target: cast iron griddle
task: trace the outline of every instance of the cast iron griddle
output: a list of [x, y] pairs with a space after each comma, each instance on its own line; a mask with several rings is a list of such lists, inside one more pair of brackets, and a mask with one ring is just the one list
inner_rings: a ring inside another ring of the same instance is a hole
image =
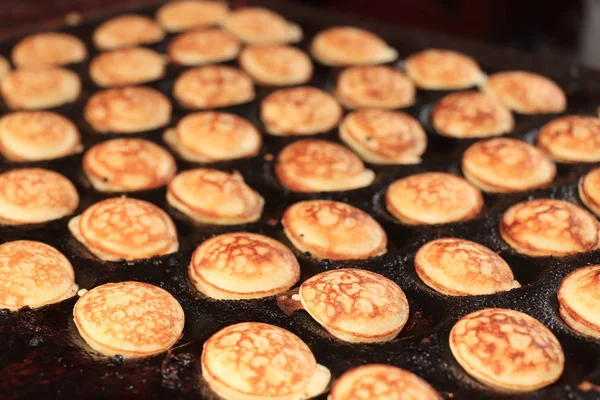
[[[68, 233], [67, 218], [45, 224], [20, 227], [0, 227], [0, 242], [27, 238], [48, 243], [63, 252], [73, 264], [79, 286], [88, 289], [107, 282], [133, 280], [148, 282], [170, 291], [182, 304], [187, 319], [183, 337], [171, 351], [141, 360], [125, 361], [120, 357], [105, 358], [92, 353], [79, 336], [71, 319], [75, 298], [35, 310], [23, 309], [15, 313], [0, 309], [0, 399], [51, 398], [158, 398], [181, 399], [215, 398], [199, 377], [199, 359], [204, 341], [222, 327], [242, 321], [258, 321], [278, 325], [299, 335], [312, 349], [319, 363], [329, 367], [335, 377], [361, 363], [387, 363], [403, 367], [423, 377], [449, 399], [517, 398], [524, 399], [600, 399], [593, 382], [600, 383], [600, 342], [574, 334], [560, 319], [555, 298], [558, 282], [572, 269], [600, 261], [600, 251], [562, 259], [544, 258], [534, 259], [518, 255], [499, 238], [497, 227], [500, 214], [512, 204], [529, 198], [548, 197], [564, 199], [579, 204], [575, 181], [594, 165], [559, 165], [554, 187], [517, 195], [486, 195], [484, 211], [473, 221], [432, 227], [402, 227], [386, 212], [381, 199], [387, 185], [396, 178], [423, 171], [440, 170], [460, 174], [460, 156], [471, 142], [436, 137], [429, 123], [429, 109], [445, 92], [417, 92], [417, 104], [407, 111], [421, 120], [429, 134], [429, 147], [420, 166], [370, 166], [378, 173], [375, 183], [368, 188], [345, 192], [302, 195], [287, 192], [274, 180], [271, 157], [292, 139], [266, 136], [261, 154], [251, 159], [209, 165], [214, 168], [240, 171], [250, 185], [266, 198], [265, 213], [258, 223], [231, 227], [200, 226], [166, 204], [164, 189], [135, 193], [130, 196], [149, 200], [169, 212], [177, 226], [181, 249], [177, 254], [136, 262], [99, 262]], [[242, 230], [269, 235], [293, 247], [283, 235], [279, 219], [286, 206], [306, 198], [324, 198], [346, 202], [366, 210], [382, 224], [390, 239], [388, 254], [372, 260], [349, 262], [319, 262], [297, 252], [304, 279], [321, 271], [350, 266], [376, 271], [399, 283], [407, 295], [411, 309], [409, 321], [397, 339], [385, 344], [350, 344], [335, 340], [303, 311], [287, 317], [277, 308], [275, 298], [243, 301], [213, 301], [199, 296], [187, 278], [187, 266], [196, 245], [217, 233]], [[538, 392], [514, 396], [492, 392], [468, 376], [453, 359], [447, 341], [453, 322], [469, 312], [486, 307], [506, 307], [526, 312], [547, 325], [560, 340], [566, 355], [566, 371], [558, 382]], [[262, 1], [257, 4], [265, 4], [303, 26], [306, 40], [300, 46], [305, 49], [315, 32], [332, 25], [349, 24], [362, 26], [384, 36], [399, 51], [401, 60], [413, 52], [433, 46], [457, 49], [473, 56], [487, 73], [510, 69], [523, 69], [541, 73], [557, 81], [567, 93], [570, 113], [595, 114], [600, 101], [600, 73], [578, 67], [567, 60], [538, 58], [446, 37], [407, 31], [391, 25], [369, 23], [316, 9], [284, 3]], [[416, 276], [413, 266], [414, 253], [423, 243], [442, 236], [453, 236], [474, 240], [498, 252], [509, 263], [523, 287], [507, 293], [469, 297], [444, 297], [425, 286]], [[72, 180], [78, 189], [82, 199], [77, 214], [95, 202], [114, 195], [95, 192], [82, 174], [81, 154], [54, 161], [25, 164], [1, 162], [1, 170], [34, 165], [59, 171]], [[89, 61], [70, 67], [82, 76], [84, 89], [78, 102], [57, 109], [79, 125], [85, 148], [115, 135], [96, 135], [80, 116], [87, 98], [97, 89], [87, 75]], [[532, 141], [540, 125], [556, 116], [518, 117], [513, 136]], [[173, 125], [186, 113], [171, 96], [172, 83], [182, 69], [171, 65], [166, 78], [151, 84], [169, 96], [174, 105]], [[248, 105], [226, 108], [249, 119], [264, 131], [258, 117], [259, 101], [274, 89], [258, 87], [256, 100]], [[99, 19], [74, 27], [57, 28], [83, 38], [92, 57], [97, 54], [90, 37]], [[331, 90], [338, 70], [317, 65], [312, 84]], [[138, 135], [162, 145], [162, 129]], [[8, 56], [17, 38], [0, 44], [0, 54]], [[180, 171], [197, 166], [178, 159]], [[317, 136], [339, 141], [336, 131]], [[169, 38], [151, 48], [164, 52]], [[152, 16], [157, 7], [136, 11]]]

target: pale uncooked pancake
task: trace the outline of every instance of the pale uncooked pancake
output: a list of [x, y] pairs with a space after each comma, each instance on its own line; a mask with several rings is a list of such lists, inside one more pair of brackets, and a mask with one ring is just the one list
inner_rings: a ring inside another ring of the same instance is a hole
[[300, 278], [300, 267], [293, 253], [283, 244], [266, 236], [247, 232], [235, 232], [219, 235], [205, 241], [195, 250], [188, 268], [190, 278], [196, 289], [209, 297], [220, 299], [246, 299], [266, 297], [285, 292], [291, 288]]
[[254, 88], [251, 78], [245, 73], [235, 68], [222, 65], [214, 65], [189, 69], [180, 75], [175, 82], [173, 90], [173, 95], [183, 107], [193, 109], [207, 109], [230, 106], [249, 102], [254, 99], [255, 95]]
[[8, 171], [0, 174], [0, 224], [15, 225], [42, 223], [58, 219], [73, 214], [79, 203], [79, 195], [73, 184], [62, 175], [52, 171], [39, 168], [22, 168]]
[[173, 156], [163, 148], [147, 140], [134, 138], [125, 138], [121, 139], [114, 139], [99, 143], [90, 148], [85, 154], [82, 161], [82, 165], [84, 172], [95, 189], [100, 191], [113, 192], [122, 192], [147, 190], [165, 186], [174, 176], [177, 168]]
[[55, 159], [78, 153], [82, 150], [79, 130], [71, 121], [59, 114], [43, 111], [22, 111], [7, 114], [0, 119], [0, 151], [5, 158], [12, 161], [35, 161]]
[[416, 119], [405, 113], [375, 109], [371, 110], [360, 110], [349, 113], [343, 120], [339, 127], [339, 137], [365, 161], [374, 164], [416, 164], [421, 162], [421, 157], [427, 148], [427, 137], [425, 131]]
[[342, 117], [343, 111], [340, 105], [334, 97], [328, 93], [317, 88], [305, 86], [278, 90], [270, 94], [262, 101], [260, 109], [260, 117], [268, 133], [277, 136], [293, 136], [312, 135], [327, 132], [336, 127]]
[[453, 90], [470, 88], [482, 83], [486, 78], [476, 61], [464, 54], [455, 51], [443, 49], [428, 49], [426, 50], [412, 54], [406, 61], [404, 65], [405, 71], [418, 88], [429, 90]]
[[557, 162], [566, 163], [579, 163], [600, 162], [600, 119], [591, 116], [577, 115], [570, 115], [555, 119], [549, 122], [542, 127], [537, 137], [536, 145]]
[[240, 65], [257, 83], [265, 85], [282, 86], [303, 84], [307, 82], [311, 79], [313, 72], [313, 65], [308, 55], [296, 47], [283, 45], [253, 45], [245, 48], [241, 53], [238, 60]]
[[217, 25], [225, 18], [229, 11], [227, 3], [223, 1], [185, 0], [179, 0], [166, 3], [156, 12], [156, 19], [167, 32], [177, 32], [208, 27]]
[[47, 32], [30, 35], [19, 41], [12, 50], [12, 60], [15, 66], [19, 68], [35, 68], [57, 66], [78, 63], [84, 60], [87, 56], [87, 50], [84, 43], [79, 39], [74, 36], [68, 34], [55, 32]]
[[531, 256], [549, 256], [562, 257], [579, 253], [591, 251], [599, 247], [599, 229], [598, 222], [594, 216], [582, 208], [565, 201], [552, 199], [536, 199], [519, 203], [511, 207], [502, 215], [499, 228], [502, 238], [513, 248], [520, 253]]
[[221, 225], [233, 225], [254, 222], [261, 217], [264, 204], [264, 199], [255, 191], [246, 184], [241, 174], [237, 172], [229, 173], [212, 169], [192, 169], [180, 173], [168, 184], [167, 199], [169, 204], [194, 220], [201, 223]]
[[477, 142], [470, 146], [462, 156], [462, 170], [466, 178], [483, 191], [495, 193], [503, 193], [532, 190], [549, 185], [553, 180], [556, 174], [556, 167], [553, 161], [542, 152], [533, 146], [523, 141], [509, 138], [496, 138]]
[[103, 53], [95, 57], [92, 61], [89, 68], [89, 74], [92, 79], [98, 86], [103, 87], [119, 86], [140, 84], [157, 80], [164, 76], [166, 68], [166, 61], [164, 57], [155, 51], [141, 47], [134, 48], [115, 50]]
[[81, 90], [81, 81], [77, 74], [69, 70], [61, 68], [49, 68], [47, 69], [20, 69], [9, 72], [0, 82], [0, 90], [5, 102], [9, 108], [17, 110], [28, 110], [47, 109], [61, 106], [67, 103], [72, 103], [79, 97]]
[[318, 33], [312, 40], [310, 50], [312, 54], [317, 60], [326, 65], [333, 66], [343, 66], [377, 64], [387, 63], [396, 60], [398, 54], [396, 50], [391, 47], [380, 37], [370, 32], [360, 28], [348, 26], [340, 26], [336, 27], [332, 27]]
[[286, 235], [290, 242], [301, 252], [306, 253], [317, 259], [347, 260], [352, 259], [366, 259], [385, 254], [387, 250], [387, 235], [381, 226], [367, 213], [359, 209], [344, 203], [326, 200], [313, 200], [296, 203], [286, 209], [281, 220]]
[[167, 97], [157, 90], [149, 87], [126, 86], [119, 88], [106, 89], [96, 93], [89, 98], [84, 110], [84, 117], [87, 123], [98, 133], [136, 133], [156, 129], [166, 125], [170, 122], [172, 107]]
[[566, 96], [562, 89], [553, 81], [540, 75], [529, 72], [521, 71], [511, 71], [507, 72], [502, 72], [491, 75], [483, 85], [482, 90], [487, 94], [499, 100], [509, 108], [514, 111], [521, 114], [547, 114], [563, 112], [566, 108], [567, 104]]
[[167, 50], [170, 60], [175, 63], [186, 66], [192, 66], [229, 61], [235, 59], [240, 51], [241, 45], [237, 38], [226, 32], [216, 29], [208, 29], [204, 30], [194, 31], [180, 34], [171, 41]]
[[115, 283], [108, 283], [87, 291], [76, 303], [73, 310], [74, 322], [81, 336], [92, 349], [106, 356], [121, 355], [127, 358], [136, 358], [149, 356], [169, 350], [182, 336], [185, 320], [184, 312], [178, 301], [166, 290], [146, 283], [130, 281]]
[[107, 199], [94, 204], [85, 210], [82, 214], [71, 219], [68, 226], [74, 237], [99, 259], [108, 261], [145, 259], [160, 255], [175, 253], [179, 247], [176, 228], [171, 219], [163, 210], [148, 202], [123, 196]]
[[25, 306], [33, 308], [59, 302], [73, 296], [78, 290], [72, 265], [64, 255], [53, 247], [41, 242], [24, 240], [3, 243], [0, 247], [0, 271], [2, 271], [2, 278], [0, 282], [0, 308], [7, 308], [13, 311]]
[[311, 139], [304, 139], [294, 142], [285, 147], [278, 155], [275, 170], [278, 179], [287, 189], [298, 192], [342, 191], [356, 189], [368, 186], [374, 181], [375, 174], [372, 170], [366, 169], [359, 157], [346, 147], [330, 141]]
[[101, 24], [93, 33], [93, 40], [96, 47], [101, 50], [111, 50], [128, 47], [157, 43], [164, 39], [165, 33], [158, 23], [151, 18], [141, 15], [128, 14], [115, 17]]
[[578, 188], [579, 196], [581, 200], [592, 212], [598, 216], [600, 216], [600, 168], [595, 168], [580, 178]]
[[474, 378], [486, 385], [501, 391], [512, 392], [524, 392], [533, 391], [549, 385], [557, 381], [563, 372], [565, 359], [561, 346], [554, 334], [540, 322], [528, 315], [514, 310], [490, 308], [471, 313], [460, 319], [452, 329], [449, 340], [452, 353], [459, 364]]
[[576, 269], [565, 277], [559, 286], [557, 295], [558, 297], [560, 314], [564, 321], [573, 329], [579, 333], [599, 339], [600, 337], [600, 315], [597, 310], [600, 310], [600, 265], [593, 265]]
[[335, 94], [337, 98], [348, 109], [366, 108], [391, 109], [404, 108], [413, 104], [415, 100], [415, 87], [406, 74], [392, 67], [379, 65], [355, 67], [346, 69], [338, 76], [335, 88]]
[[235, 10], [227, 15], [221, 22], [222, 28], [238, 37], [242, 41], [249, 44], [278, 44], [295, 43], [301, 41], [303, 36], [302, 29], [297, 25], [286, 20], [278, 14], [265, 8], [259, 7], [244, 7]]

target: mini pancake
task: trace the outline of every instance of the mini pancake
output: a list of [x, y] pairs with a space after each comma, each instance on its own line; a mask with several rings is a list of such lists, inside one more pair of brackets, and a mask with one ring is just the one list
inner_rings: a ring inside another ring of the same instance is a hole
[[259, 131], [247, 120], [234, 114], [219, 112], [196, 112], [188, 115], [181, 119], [175, 127], [167, 130], [163, 137], [164, 141], [183, 158], [189, 161], [205, 163], [231, 160], [256, 156], [259, 152], [262, 144], [262, 137]]
[[301, 41], [303, 36], [302, 30], [299, 26], [284, 19], [281, 15], [262, 7], [245, 7], [237, 9], [229, 14], [222, 20], [221, 25], [223, 29], [231, 33], [247, 44], [278, 44], [295, 43]]
[[382, 110], [360, 110], [349, 113], [340, 124], [339, 131], [340, 138], [366, 162], [374, 164], [417, 164], [421, 162], [421, 157], [427, 148], [427, 137], [424, 130], [417, 120], [405, 113]]
[[0, 57], [0, 81], [6, 75], [8, 74], [11, 69], [10, 63], [9, 62], [5, 57], [1, 56]]
[[405, 71], [418, 88], [429, 90], [450, 90], [467, 89], [482, 83], [486, 79], [484, 74], [475, 60], [464, 54], [455, 51], [443, 49], [429, 49], [413, 54], [405, 61], [404, 67]]
[[166, 61], [163, 56], [152, 50], [140, 47], [127, 49], [115, 50], [103, 53], [95, 57], [92, 61], [89, 68], [89, 75], [96, 85], [103, 87], [119, 86], [140, 84], [157, 80], [161, 78], [165, 75], [166, 65]]
[[362, 161], [352, 151], [341, 145], [330, 141], [311, 139], [303, 139], [292, 143], [285, 147], [279, 154], [275, 168], [275, 172], [279, 180], [287, 189], [297, 192], [318, 192], [351, 190], [369, 186], [375, 178], [375, 174], [372, 170], [366, 169]]
[[329, 131], [336, 127], [342, 117], [343, 111], [336, 99], [328, 93], [317, 88], [306, 86], [277, 90], [266, 97], [262, 102], [260, 108], [260, 116], [267, 132], [276, 136], [295, 136], [312, 135]]
[[409, 176], [393, 182], [386, 191], [385, 200], [387, 210], [402, 223], [409, 225], [421, 225], [444, 224], [472, 219], [480, 213], [484, 203], [481, 192], [464, 179], [451, 174], [439, 172], [429, 172]]
[[496, 138], [477, 142], [470, 146], [462, 156], [462, 171], [468, 180], [485, 192], [502, 193], [532, 190], [549, 185], [553, 180], [556, 174], [556, 167], [553, 161], [542, 152], [536, 148], [523, 141], [509, 138]]
[[557, 162], [564, 163], [577, 163], [600, 162], [600, 120], [594, 117], [579, 115], [571, 115], [555, 119], [546, 124], [541, 128], [537, 138], [537, 146]]
[[600, 216], [600, 168], [595, 168], [580, 178], [578, 188], [580, 198], [587, 208], [591, 210], [595, 215]]
[[82, 150], [79, 130], [70, 120], [58, 114], [44, 111], [23, 111], [7, 114], [0, 119], [0, 151], [5, 158], [11, 161], [35, 161], [55, 159], [78, 153]]
[[300, 279], [300, 267], [293, 253], [281, 243], [266, 236], [245, 232], [234, 232], [220, 235], [212, 238], [204, 242], [195, 250], [188, 268], [189, 277], [197, 290], [211, 298], [232, 300], [237, 299], [247, 299], [267, 297], [289, 290]]
[[147, 190], [165, 186], [174, 176], [177, 168], [173, 156], [163, 148], [149, 141], [142, 139], [125, 138], [109, 140], [95, 145], [85, 153], [82, 162], [83, 170], [93, 187], [97, 190], [107, 192], [116, 191], [121, 192]]
[[258, 83], [264, 85], [283, 86], [303, 84], [307, 82], [311, 79], [313, 72], [313, 65], [308, 55], [301, 50], [293, 46], [277, 45], [253, 45], [245, 48], [241, 53], [238, 60], [241, 67]]
[[45, 109], [58, 107], [67, 103], [73, 102], [79, 97], [81, 89], [81, 81], [77, 74], [69, 70], [61, 68], [49, 68], [47, 69], [37, 69], [33, 70], [23, 69], [14, 70], [8, 73], [0, 82], [0, 90], [7, 106], [12, 109], [27, 110]]
[[122, 48], [155, 43], [162, 41], [165, 37], [165, 33], [158, 23], [152, 19], [148, 17], [140, 15], [129, 14], [115, 17], [101, 24], [93, 33], [93, 41], [96, 47], [101, 50], [112, 50]]
[[36, 241], [20, 240], [5, 243], [0, 246], [0, 268], [2, 275], [0, 282], [0, 308], [14, 310], [26, 306], [34, 308], [59, 302], [73, 296], [77, 292], [78, 287], [74, 280], [74, 273], [72, 265], [66, 257], [52, 246]]
[[59, 66], [82, 62], [87, 56], [87, 50], [84, 43], [79, 39], [74, 36], [68, 34], [55, 32], [47, 32], [30, 35], [19, 41], [14, 47], [12, 51], [12, 60], [15, 66], [19, 68], [33, 68]]
[[163, 127], [169, 123], [172, 109], [171, 104], [167, 97], [160, 92], [150, 87], [142, 87], [129, 86], [118, 88], [106, 89], [98, 92], [91, 96], [84, 109], [84, 117], [87, 123], [98, 133], [135, 133], [147, 131]]
[[207, 1], [183, 0], [181, 1], [173, 1], [166, 4], [161, 7], [156, 14], [156, 19], [165, 30], [169, 32], [177, 32], [200, 28], [204, 28], [217, 25], [225, 18], [229, 11], [227, 3], [220, 1]]
[[490, 308], [473, 312], [460, 319], [452, 329], [449, 340], [450, 348], [458, 363], [474, 378], [484, 384], [498, 390], [508, 392], [524, 392], [533, 391], [549, 385], [558, 380], [564, 369], [564, 354], [560, 344], [552, 332], [540, 322], [528, 315], [514, 310]]
[[127, 358], [136, 358], [149, 356], [169, 350], [179, 339], [182, 335], [185, 319], [184, 312], [180, 304], [169, 292], [156, 286], [136, 281], [121, 282], [104, 284], [86, 292], [76, 303], [73, 310], [74, 321], [80, 335], [92, 349], [106, 356], [121, 355]]
[[566, 276], [562, 281], [558, 289], [558, 297], [560, 314], [563, 319], [572, 329], [581, 334], [600, 339], [600, 315], [597, 310], [600, 310], [600, 265], [594, 265], [580, 268], [579, 268]]
[[438, 400], [442, 397], [424, 380], [411, 372], [394, 366], [381, 364], [367, 364], [348, 370], [336, 380], [331, 390], [328, 400], [388, 400], [392, 399], [407, 400]]
[[397, 284], [381, 275], [369, 271], [349, 268], [323, 272], [308, 279], [301, 285], [298, 295], [303, 308], [321, 325], [333, 336], [343, 341], [358, 343], [386, 342], [395, 338], [407, 322], [409, 314], [409, 304], [403, 291]]
[[360, 28], [348, 26], [339, 26], [326, 29], [318, 33], [312, 40], [310, 50], [313, 56], [321, 63], [330, 66], [348, 66], [357, 65], [380, 64], [391, 62], [397, 59], [398, 55], [397, 51], [391, 47], [380, 37], [366, 30]]
[[122, 196], [103, 200], [94, 204], [85, 210], [82, 214], [71, 219], [68, 226], [74, 237], [99, 259], [107, 261], [148, 259], [155, 256], [175, 253], [179, 247], [176, 229], [170, 217], [162, 210], [153, 204], [145, 201]]
[[331, 379], [331, 375], [328, 369], [317, 363], [311, 350], [301, 339], [287, 330], [271, 325], [255, 322], [245, 322], [229, 326], [217, 332], [205, 342], [201, 359], [202, 377], [216, 394], [223, 399], [274, 400], [306, 399], [316, 397], [325, 391]]
[[374, 65], [370, 66], [353, 67], [346, 69], [338, 76], [335, 88], [335, 96], [347, 109], [366, 108], [393, 109], [407, 107], [413, 104], [415, 100], [415, 89], [413, 84], [404, 73], [394, 68], [387, 66]]
[[223, 62], [235, 59], [240, 51], [241, 46], [239, 41], [232, 35], [217, 29], [209, 29], [205, 30], [188, 32], [180, 34], [171, 41], [168, 47], [167, 52], [171, 61], [180, 65], [191, 66]]
[[15, 225], [42, 223], [58, 219], [72, 214], [79, 204], [79, 195], [72, 183], [62, 175], [52, 171], [39, 168], [22, 168], [8, 171], [0, 174], [0, 224]]
[[462, 139], [471, 138], [482, 138], [502, 135], [511, 132], [514, 126], [514, 119], [509, 109], [496, 99], [474, 91], [467, 91], [450, 94], [444, 97], [436, 104], [432, 112], [431, 119], [433, 126], [439, 135]]
[[180, 173], [169, 183], [167, 193], [167, 200], [169, 204], [197, 222], [208, 224], [223, 225], [234, 225], [255, 222], [261, 217], [264, 204], [264, 199], [255, 191], [246, 184], [241, 174], [237, 172], [229, 173], [211, 169], [192, 169]]
[[598, 249], [599, 235], [598, 221], [592, 215], [582, 208], [565, 201], [552, 199], [537, 199], [519, 203], [511, 207], [502, 215], [499, 227], [502, 238], [514, 249], [518, 252], [530, 256], [550, 256], [561, 257]]
[[366, 259], [385, 254], [387, 250], [387, 235], [381, 226], [367, 213], [359, 209], [344, 203], [325, 200], [313, 200], [296, 203], [286, 209], [281, 220], [286, 236], [299, 251], [317, 259], [345, 260], [354, 259]]
[[477, 243], [457, 238], [441, 238], [427, 243], [420, 248], [416, 254], [414, 264], [416, 272], [426, 285], [443, 294], [453, 296], [465, 296], [490, 294], [507, 291], [521, 286], [515, 279], [509, 265], [495, 252]]
[[498, 73], [491, 75], [482, 87], [483, 92], [501, 101], [505, 106], [518, 113], [523, 114], [544, 114], [559, 113], [565, 110], [567, 105], [566, 96], [562, 89], [554, 82], [540, 75], [523, 71], [511, 71]]
[[178, 77], [174, 84], [173, 95], [183, 107], [193, 109], [207, 109], [230, 106], [249, 102], [253, 100], [255, 96], [254, 87], [251, 78], [243, 72], [235, 68], [221, 65], [214, 65], [188, 69]]

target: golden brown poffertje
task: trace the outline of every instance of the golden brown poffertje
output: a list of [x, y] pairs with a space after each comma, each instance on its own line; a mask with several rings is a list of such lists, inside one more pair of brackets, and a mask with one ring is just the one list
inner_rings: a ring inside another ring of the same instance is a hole
[[371, 185], [375, 177], [373, 170], [366, 169], [360, 158], [347, 148], [339, 144], [325, 140], [309, 139], [302, 139], [289, 144], [279, 153], [275, 167], [275, 172], [282, 185], [289, 190], [299, 192], [320, 192], [353, 190]]
[[486, 247], [474, 242], [457, 238], [440, 238], [427, 243], [420, 248], [416, 254], [414, 264], [417, 274], [423, 281], [428, 286], [440, 293], [452, 296], [465, 296], [490, 294], [510, 290], [521, 286], [514, 278], [511, 268], [498, 254]]
[[76, 303], [73, 310], [73, 318], [79, 334], [94, 351], [106, 356], [120, 355], [129, 358], [145, 357], [169, 350], [182, 336], [185, 320], [184, 312], [178, 301], [166, 290], [150, 284], [134, 281], [109, 283], [98, 286], [82, 295]]
[[550, 121], [541, 128], [537, 137], [537, 146], [557, 162], [564, 163], [588, 163], [600, 161], [600, 120], [596, 117], [580, 115], [568, 115]]
[[162, 6], [156, 13], [156, 19], [165, 30], [169, 32], [177, 32], [205, 28], [217, 25], [227, 16], [229, 9], [227, 2], [223, 1], [178, 0], [169, 2]]
[[344, 114], [342, 108], [336, 99], [330, 94], [318, 88], [304, 86], [277, 90], [266, 97], [262, 102], [260, 108], [260, 116], [267, 132], [275, 136], [295, 136], [312, 135], [327, 132], [335, 128]]
[[83, 114], [86, 122], [98, 133], [118, 133], [123, 134], [136, 133], [153, 130], [165, 126], [170, 122], [172, 109], [170, 101], [164, 94], [153, 88], [141, 86], [125, 86], [125, 87], [106, 89], [98, 92], [91, 96], [85, 106]]
[[282, 44], [295, 43], [301, 41], [303, 36], [302, 29], [296, 24], [286, 20], [280, 15], [270, 10], [260, 7], [243, 7], [235, 10], [227, 15], [221, 22], [221, 27], [236, 36], [243, 42], [249, 44]]
[[447, 95], [437, 102], [432, 112], [431, 121], [437, 133], [441, 135], [460, 139], [492, 137], [512, 132], [514, 125], [513, 113], [500, 102], [493, 98], [474, 91], [466, 91]]
[[325, 29], [314, 36], [312, 40], [310, 50], [313, 56], [321, 63], [330, 66], [353, 66], [375, 64], [383, 64], [396, 60], [398, 56], [397, 51], [391, 47], [381, 38], [373, 33], [357, 27], [345, 26], [338, 26]]
[[109, 87], [141, 84], [161, 79], [165, 74], [167, 64], [165, 57], [153, 50], [141, 47], [115, 50], [102, 53], [95, 57], [91, 62], [89, 69], [89, 74], [92, 80], [100, 87]]
[[122, 196], [103, 200], [88, 207], [82, 214], [75, 217], [70, 220], [68, 227], [73, 236], [95, 256], [104, 261], [130, 260], [139, 260], [174, 253], [179, 249], [176, 227], [170, 217], [162, 210], [153, 204], [145, 201]]
[[167, 49], [168, 56], [173, 63], [185, 66], [195, 66], [229, 61], [235, 59], [240, 51], [241, 45], [237, 38], [231, 34], [218, 29], [208, 29], [188, 32], [180, 34], [171, 40]]
[[553, 81], [540, 75], [529, 72], [521, 71], [508, 71], [490, 75], [486, 82], [483, 83], [482, 89], [484, 93], [500, 101], [507, 107], [520, 114], [550, 114], [563, 112], [567, 106], [566, 96], [562, 89]]
[[298, 337], [289, 331], [273, 325], [255, 322], [244, 322], [225, 327], [213, 335], [205, 342], [201, 359], [202, 378], [207, 382], [210, 389], [223, 399], [240, 399], [257, 400], [280, 399], [307, 399], [316, 397], [324, 393], [331, 379], [331, 373], [327, 368], [318, 364], [310, 348]]
[[449, 337], [450, 348], [456, 360], [467, 373], [480, 382], [497, 390], [516, 393], [533, 391], [552, 384], [560, 378], [564, 368], [565, 358], [561, 345], [553, 333], [540, 322], [528, 315], [514, 310], [494, 308], [489, 308], [473, 312], [463, 317], [453, 327]]
[[81, 91], [81, 81], [77, 74], [67, 69], [59, 68], [49, 68], [45, 69], [19, 69], [8, 72], [4, 78], [0, 81], [0, 89], [3, 98], [6, 104], [10, 109], [17, 110], [34, 110], [55, 108], [65, 104], [74, 102], [79, 96]]
[[68, 119], [59, 114], [45, 111], [23, 111], [6, 114], [0, 119], [0, 151], [7, 160], [20, 162], [50, 160], [68, 156], [80, 152], [82, 148], [79, 131], [76, 125]]
[[277, 86], [285, 86], [302, 84], [306, 83], [311, 79], [313, 72], [313, 65], [308, 55], [296, 47], [283, 45], [253, 45], [245, 48], [241, 53], [238, 60], [241, 67], [259, 84]]
[[285, 292], [298, 282], [300, 278], [300, 267], [292, 251], [281, 243], [267, 236], [246, 232], [234, 232], [223, 234], [210, 238], [197, 247], [188, 266], [189, 277], [195, 287], [198, 291], [211, 298], [228, 300], [262, 298]]
[[264, 200], [261, 195], [246, 184], [242, 175], [238, 172], [229, 173], [212, 169], [203, 169], [199, 168], [181, 172], [169, 183], [167, 193], [167, 200], [169, 204], [196, 222], [207, 224], [224, 225], [234, 225], [254, 222], [261, 218], [264, 204]]
[[164, 141], [183, 158], [188, 161], [205, 163], [225, 161], [256, 156], [259, 152], [262, 144], [262, 136], [255, 126], [245, 119], [234, 114], [222, 112], [197, 112], [184, 116], [175, 127], [166, 130], [163, 136]]
[[173, 89], [173, 95], [182, 107], [189, 109], [210, 109], [230, 106], [249, 102], [253, 100], [255, 96], [254, 86], [250, 77], [245, 73], [239, 69], [223, 65], [212, 65], [210, 66], [198, 67], [189, 69], [182, 73], [176, 80]]
[[339, 101], [348, 109], [366, 108], [389, 109], [405, 108], [412, 105], [415, 100], [415, 87], [404, 72], [388, 66], [374, 65], [376, 66], [364, 66], [348, 68], [342, 71], [337, 79], [334, 93]]
[[129, 138], [114, 139], [99, 143], [91, 147], [85, 154], [82, 161], [83, 170], [93, 187], [97, 190], [107, 192], [122, 192], [146, 190], [153, 189], [164, 186], [174, 177], [177, 168], [174, 157], [166, 150], [160, 146], [144, 139]]
[[73, 184], [61, 174], [49, 170], [38, 168], [23, 168], [6, 171], [0, 174], [0, 224], [17, 225], [43, 223], [62, 218], [72, 214], [79, 205], [79, 195]]
[[468, 180], [485, 192], [502, 193], [525, 191], [541, 188], [551, 184], [556, 174], [556, 167], [553, 161], [541, 151], [524, 141], [508, 138], [496, 138], [477, 142], [469, 147], [462, 156], [462, 171]]
[[93, 41], [96, 47], [100, 50], [113, 50], [128, 47], [153, 44], [162, 41], [165, 36], [165, 32], [157, 22], [151, 18], [141, 15], [128, 14], [115, 17], [103, 23], [97, 27], [93, 34]]
[[365, 212], [353, 206], [340, 202], [325, 200], [312, 200], [296, 203], [286, 209], [281, 220], [285, 234], [296, 249], [317, 259], [347, 260], [352, 259], [365, 259], [374, 257], [387, 253], [387, 235], [378, 222]]
[[582, 208], [563, 200], [541, 198], [517, 203], [504, 212], [501, 218], [499, 228], [502, 238], [514, 249], [519, 253], [534, 257], [545, 256], [562, 257], [598, 249], [599, 239], [599, 227], [598, 222], [594, 216]]
[[462, 221], [474, 218], [480, 213], [484, 203], [483, 197], [480, 191], [463, 178], [451, 174], [439, 172], [430, 172], [412, 175], [393, 182], [386, 191], [385, 202], [387, 210], [403, 224], [412, 225], [422, 225], [443, 224]]
[[69, 261], [63, 254], [53, 247], [41, 242], [26, 240], [19, 240], [3, 243], [0, 247], [0, 269], [2, 273], [2, 280], [0, 280], [0, 308], [7, 308], [13, 311], [25, 306], [34, 308], [59, 302], [75, 295], [78, 289], [75, 279], [73, 267]]
[[421, 157], [427, 148], [427, 137], [423, 128], [417, 120], [410, 115], [400, 112], [372, 109], [367, 109], [352, 112], [346, 115], [339, 127], [339, 137], [366, 162], [374, 164], [417, 164], [421, 162]]
[[600, 315], [597, 310], [600, 310], [600, 265], [593, 265], [576, 269], [567, 275], [562, 281], [558, 289], [558, 297], [560, 314], [563, 319], [572, 329], [581, 334], [595, 338], [600, 338]]
[[578, 188], [579, 195], [580, 199], [588, 209], [592, 211], [596, 216], [600, 216], [600, 168], [595, 168], [580, 178]]
[[56, 32], [45, 32], [27, 36], [18, 42], [12, 50], [12, 60], [15, 66], [19, 68], [35, 68], [60, 66], [82, 62], [87, 56], [87, 50], [85, 44], [78, 38], [68, 34]]
[[11, 69], [11, 66], [9, 62], [5, 57], [0, 55], [0, 80], [6, 76]]
[[342, 374], [333, 384], [328, 400], [388, 400], [392, 399], [405, 400], [438, 400], [442, 398], [426, 381], [409, 371], [391, 365], [377, 364], [365, 364], [351, 369]]
[[418, 88], [429, 90], [454, 90], [471, 88], [481, 83], [485, 80], [485, 76], [476, 61], [467, 55], [455, 51], [443, 49], [428, 49], [413, 54], [407, 59], [404, 65], [405, 71]]

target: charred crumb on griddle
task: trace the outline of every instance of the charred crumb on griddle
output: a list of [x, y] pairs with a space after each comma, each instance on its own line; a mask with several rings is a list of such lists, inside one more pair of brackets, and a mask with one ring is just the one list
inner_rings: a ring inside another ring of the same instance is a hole
[[191, 378], [190, 374], [194, 361], [194, 355], [190, 353], [181, 353], [175, 354], [169, 351], [166, 356], [161, 365], [161, 373], [162, 379], [161, 386], [168, 389], [180, 389], [186, 385], [189, 389]]

